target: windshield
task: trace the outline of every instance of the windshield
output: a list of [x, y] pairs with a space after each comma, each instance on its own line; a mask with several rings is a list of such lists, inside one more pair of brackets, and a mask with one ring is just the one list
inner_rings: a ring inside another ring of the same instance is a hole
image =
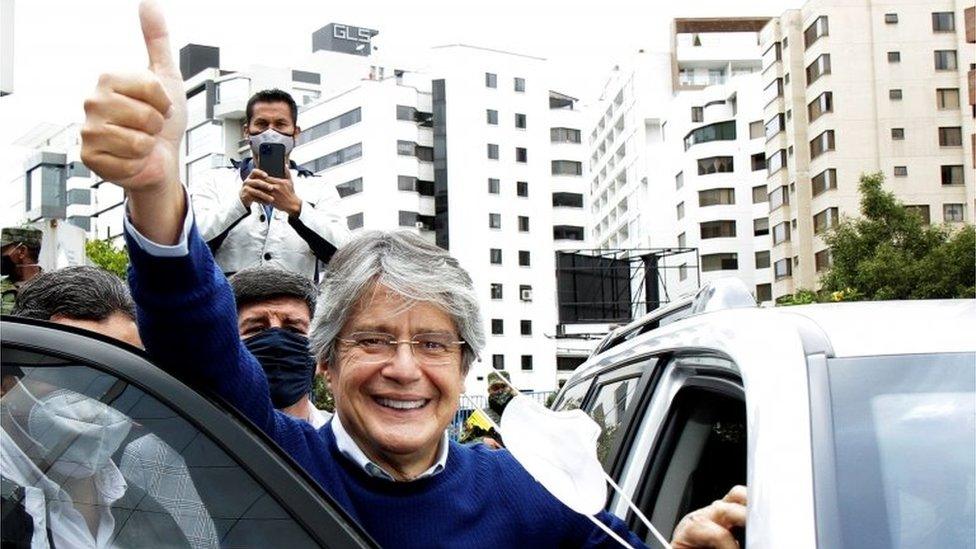
[[[818, 475], [819, 483], [832, 478], [835, 484], [825, 493], [836, 493], [836, 514], [837, 525], [821, 525], [821, 531], [836, 533], [843, 546], [861, 548], [972, 547], [976, 538], [976, 379], [976, 355], [969, 353], [835, 359], [828, 361], [830, 415], [833, 434], [833, 474]], [[818, 501], [819, 510], [832, 503]]]

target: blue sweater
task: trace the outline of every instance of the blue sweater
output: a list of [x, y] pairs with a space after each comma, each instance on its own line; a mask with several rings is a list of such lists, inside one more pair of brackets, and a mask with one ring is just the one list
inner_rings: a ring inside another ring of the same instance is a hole
[[[285, 450], [383, 547], [618, 547], [617, 543], [583, 516], [571, 510], [548, 493], [507, 451], [451, 444], [447, 465], [439, 475], [411, 482], [397, 483], [371, 477], [339, 452], [330, 425], [317, 431], [308, 424], [277, 411], [272, 407], [265, 375], [254, 357], [244, 347], [238, 335], [235, 301], [229, 285], [194, 226], [188, 237], [189, 255], [180, 257], [155, 257], [148, 254], [127, 234], [130, 261], [129, 282], [136, 303], [140, 336], [157, 365], [191, 385], [210, 387], [232, 403]], [[619, 519], [604, 512], [597, 517], [636, 547], [644, 546]]]

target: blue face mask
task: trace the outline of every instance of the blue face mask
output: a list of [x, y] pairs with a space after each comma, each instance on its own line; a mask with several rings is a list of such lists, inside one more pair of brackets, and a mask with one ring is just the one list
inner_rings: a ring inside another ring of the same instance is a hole
[[293, 405], [310, 392], [315, 370], [315, 362], [308, 349], [308, 337], [280, 328], [270, 328], [243, 340], [245, 346], [256, 358], [265, 372], [268, 381], [272, 403], [275, 408], [280, 409]]

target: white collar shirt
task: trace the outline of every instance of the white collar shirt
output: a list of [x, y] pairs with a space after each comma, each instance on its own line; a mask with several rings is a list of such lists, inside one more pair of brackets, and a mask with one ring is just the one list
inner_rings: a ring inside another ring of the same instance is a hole
[[[339, 414], [335, 412], [330, 423], [338, 449], [343, 455], [372, 477], [384, 479], [396, 483], [395, 477], [367, 457], [347, 432], [342, 424]], [[449, 447], [449, 440], [446, 430], [441, 439], [437, 457], [433, 465], [414, 479], [418, 480], [436, 475], [443, 471], [446, 465]]]

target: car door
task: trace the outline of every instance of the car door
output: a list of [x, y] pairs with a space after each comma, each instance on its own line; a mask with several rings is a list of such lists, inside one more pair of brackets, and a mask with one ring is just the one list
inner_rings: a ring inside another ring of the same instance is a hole
[[[376, 546], [321, 488], [271, 441], [232, 410], [222, 407], [155, 367], [136, 350], [88, 332], [41, 322], [7, 319], [2, 322], [2, 395], [0, 401], [4, 450], [4, 521], [20, 518], [28, 532], [54, 539], [76, 536], [110, 537], [113, 547], [367, 547]], [[92, 478], [98, 494], [76, 488], [85, 484]]]

